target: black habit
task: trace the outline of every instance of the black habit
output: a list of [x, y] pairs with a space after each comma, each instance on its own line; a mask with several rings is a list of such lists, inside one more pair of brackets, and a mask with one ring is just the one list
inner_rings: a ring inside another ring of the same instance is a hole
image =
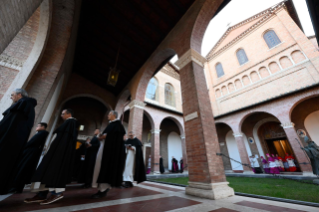
[[73, 172], [72, 179], [76, 181], [78, 181], [80, 177], [82, 170], [84, 167], [85, 160], [82, 160], [82, 157], [80, 156], [84, 155], [86, 158], [86, 148], [85, 143], [80, 142], [82, 143], [80, 147], [75, 151], [75, 159]]
[[97, 137], [98, 136], [94, 136], [90, 142], [91, 146], [87, 148], [85, 157], [84, 166], [81, 171], [81, 174], [78, 182], [80, 183], [84, 183], [88, 185], [91, 185], [92, 183], [95, 165], [96, 159], [97, 154], [100, 146], [100, 142]]
[[101, 168], [97, 182], [98, 183], [108, 183], [113, 187], [117, 187], [121, 186], [123, 177], [123, 173], [125, 162], [125, 152], [123, 147], [124, 145], [123, 137], [125, 134], [125, 130], [123, 126], [119, 120], [116, 120], [109, 123], [109, 124], [103, 132], [103, 134], [107, 134], [104, 145], [103, 152], [103, 156], [101, 162]]
[[160, 172], [162, 175], [165, 171], [163, 164], [163, 159], [161, 156], [160, 161]]
[[32, 128], [34, 123], [35, 115], [35, 106], [37, 105], [37, 101], [35, 99], [27, 97], [23, 97], [15, 103], [8, 108], [3, 114], [3, 118], [0, 122], [0, 168], [1, 172], [0, 177], [0, 195], [6, 194], [11, 186], [10, 182], [14, 177], [14, 171], [16, 167], [23, 152], [23, 149], [28, 140]]
[[36, 170], [44, 145], [49, 132], [44, 130], [40, 130], [42, 131], [39, 131], [29, 140], [24, 148], [22, 156], [19, 160], [19, 162], [14, 175], [15, 177], [12, 188], [13, 187], [19, 190], [22, 190], [25, 184], [27, 184], [31, 183], [31, 179], [33, 175]]
[[56, 135], [55, 139], [53, 140], [49, 149], [46, 155], [44, 156], [31, 181], [34, 182], [41, 182], [41, 184], [45, 184], [45, 187], [50, 188], [65, 188], [66, 184], [71, 182], [76, 147], [77, 135], [77, 130], [78, 124], [76, 119], [72, 118], [68, 118], [63, 124], [54, 131]]
[[138, 182], [136, 183], [142, 183], [140, 182], [146, 181], [146, 172], [144, 163], [143, 152], [143, 148], [142, 150], [143, 145], [141, 141], [139, 139], [135, 138], [133, 139], [129, 139], [125, 141], [125, 145], [130, 145], [135, 147], [136, 149], [135, 159], [134, 174], [134, 181]]

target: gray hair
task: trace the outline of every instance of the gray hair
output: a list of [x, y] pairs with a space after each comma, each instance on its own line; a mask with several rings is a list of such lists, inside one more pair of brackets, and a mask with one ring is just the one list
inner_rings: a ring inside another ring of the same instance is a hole
[[110, 113], [111, 113], [116, 117], [114, 118], [118, 118], [118, 112], [114, 110], [111, 110]]
[[21, 88], [17, 88], [13, 91], [17, 94], [21, 94], [23, 98], [24, 97], [28, 97], [28, 93], [23, 89]]

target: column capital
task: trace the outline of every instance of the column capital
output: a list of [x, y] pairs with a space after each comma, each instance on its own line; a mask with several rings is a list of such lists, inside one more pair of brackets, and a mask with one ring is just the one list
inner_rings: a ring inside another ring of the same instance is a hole
[[180, 135], [181, 140], [182, 139], [185, 139], [185, 135]]
[[159, 129], [152, 129], [150, 132], [153, 134], [158, 134], [162, 131]]
[[294, 125], [296, 125], [292, 122], [287, 122], [285, 123], [281, 123], [281, 125], [284, 129], [289, 128], [294, 128]]
[[144, 109], [146, 105], [144, 102], [137, 100], [132, 100], [128, 105], [130, 109], [135, 108], [133, 107], [139, 108], [144, 110]]
[[236, 137], [243, 137], [243, 133], [233, 133], [233, 136]]
[[183, 54], [175, 64], [181, 69], [186, 66], [186, 65], [192, 61], [203, 67], [204, 67], [205, 62], [207, 61], [205, 57], [204, 57], [199, 53], [197, 51], [193, 49], [189, 49], [186, 53]]

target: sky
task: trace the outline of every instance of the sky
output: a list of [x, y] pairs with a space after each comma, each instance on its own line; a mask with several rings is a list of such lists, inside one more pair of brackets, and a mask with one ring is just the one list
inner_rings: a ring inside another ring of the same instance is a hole
[[[283, 1], [281, 0], [232, 0], [219, 14], [212, 19], [204, 35], [202, 46], [202, 50], [201, 55], [206, 56], [216, 43], [226, 31], [230, 25], [232, 26], [262, 11]], [[313, 28], [306, 3], [306, 0], [293, 0], [293, 1], [306, 36], [310, 36], [315, 34]], [[177, 55], [171, 59], [171, 62], [177, 62]]]

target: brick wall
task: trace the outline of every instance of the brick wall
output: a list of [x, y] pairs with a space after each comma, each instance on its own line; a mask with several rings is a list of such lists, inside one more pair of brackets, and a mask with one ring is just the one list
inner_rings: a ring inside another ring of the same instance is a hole
[[7, 63], [1, 65], [1, 62], [5, 63], [7, 57], [14, 63], [22, 65], [26, 60], [29, 56], [34, 45], [37, 36], [39, 24], [40, 16], [40, 8], [38, 8], [29, 19], [13, 39], [4, 50], [0, 56], [0, 100], [5, 93], [20, 70], [20, 68], [9, 68]]

